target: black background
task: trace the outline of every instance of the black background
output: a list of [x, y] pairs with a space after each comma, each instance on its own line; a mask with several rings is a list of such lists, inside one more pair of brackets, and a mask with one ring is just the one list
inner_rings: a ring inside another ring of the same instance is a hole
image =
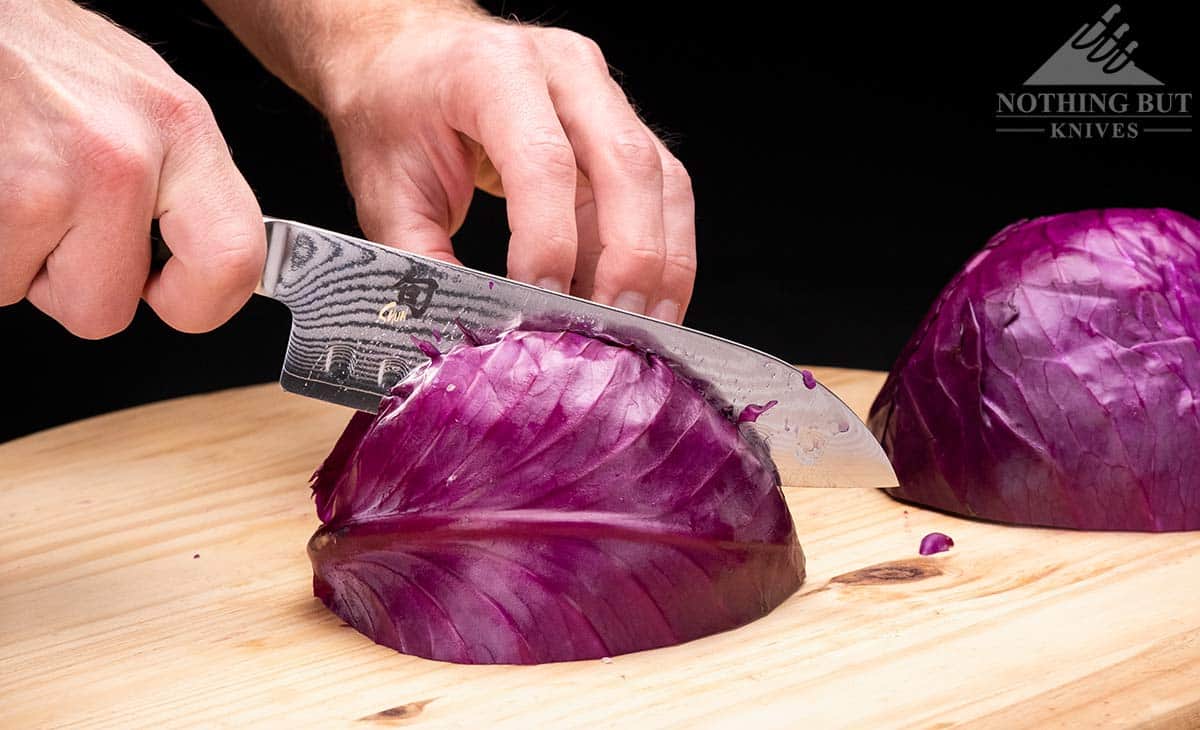
[[[845, 3], [814, 9], [725, 4], [706, 12], [694, 4], [548, 2], [489, 3], [491, 10], [576, 30], [597, 39], [648, 122], [667, 133], [694, 178], [698, 212], [699, 278], [687, 324], [752, 345], [794, 362], [886, 369], [942, 285], [991, 234], [1013, 220], [1068, 210], [1112, 206], [1166, 206], [1200, 216], [1196, 134], [1144, 136], [1134, 141], [1067, 142], [994, 132], [995, 91], [1016, 89], [1067, 37], [1108, 8], [1109, 2], [960, 4], [943, 8]], [[165, 328], [145, 307], [128, 331], [100, 342], [78, 341], [25, 303], [0, 310], [0, 379], [9, 395], [0, 424], [0, 441], [54, 424], [150, 400], [274, 379], [285, 347], [289, 318], [280, 304], [255, 299], [227, 325], [208, 335], [183, 335]], [[240, 167], [270, 214], [355, 233], [353, 205], [342, 182], [336, 152], [321, 118], [259, 65], [197, 0], [168, 3], [92, 3], [153, 43], [178, 71], [208, 97]], [[1192, 19], [1175, 3], [1126, 3], [1126, 17], [1140, 41], [1136, 63], [1175, 90], [1195, 90], [1200, 62]], [[480, 194], [455, 244], [468, 265], [502, 274], [506, 234], [502, 202]]]

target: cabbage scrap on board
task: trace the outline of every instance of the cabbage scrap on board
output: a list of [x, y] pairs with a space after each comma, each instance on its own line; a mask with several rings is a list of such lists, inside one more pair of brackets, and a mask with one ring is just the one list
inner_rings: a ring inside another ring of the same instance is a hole
[[893, 496], [938, 509], [1002, 522], [1087, 529], [1159, 531], [1200, 530], [1200, 222], [1172, 211], [1115, 209], [1058, 215], [1015, 224], [998, 233], [945, 288], [901, 354], [873, 406], [869, 424], [890, 457], [901, 483]]
[[718, 409], [658, 355], [580, 334], [514, 331], [488, 344], [463, 343], [444, 355], [426, 347], [433, 360], [392, 389], [376, 416], [357, 413], [312, 482], [322, 526], [308, 543], [316, 594], [334, 613], [375, 641], [405, 653], [452, 662], [523, 664], [596, 658], [670, 645], [733, 628], [763, 616], [798, 589], [804, 577], [804, 557], [773, 466], [763, 445], [742, 435], [729, 413]]

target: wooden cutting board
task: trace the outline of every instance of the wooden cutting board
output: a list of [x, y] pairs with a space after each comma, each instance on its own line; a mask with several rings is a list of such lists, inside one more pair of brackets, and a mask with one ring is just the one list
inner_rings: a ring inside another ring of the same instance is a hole
[[[1151, 535], [1090, 533], [994, 526], [907, 507], [874, 490], [785, 490], [810, 562], [806, 586], [769, 616], [747, 627], [675, 647], [597, 661], [528, 667], [452, 665], [407, 657], [373, 644], [328, 612], [311, 595], [305, 542], [317, 525], [306, 482], [348, 418], [348, 412], [264, 385], [171, 401], [95, 418], [0, 445], [0, 727], [458, 727], [565, 728], [570, 727], [905, 728], [1200, 727], [1200, 533]], [[862, 414], [883, 379], [878, 373], [825, 369], [816, 374]], [[923, 558], [916, 553], [920, 538], [932, 530], [947, 532], [958, 542], [951, 552]]]

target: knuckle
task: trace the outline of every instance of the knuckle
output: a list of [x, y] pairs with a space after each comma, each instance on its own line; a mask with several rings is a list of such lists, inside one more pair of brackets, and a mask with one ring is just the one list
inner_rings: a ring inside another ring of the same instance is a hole
[[640, 129], [630, 129], [615, 133], [611, 138], [611, 147], [617, 159], [627, 166], [634, 168], [641, 172], [657, 175], [662, 174], [662, 164], [656, 147], [647, 133]]
[[569, 254], [573, 259], [577, 245], [576, 237], [564, 231], [555, 230], [547, 232], [543, 238], [544, 246], [548, 253], [548, 257], [556, 261], [564, 258]]
[[507, 258], [507, 266], [511, 277], [534, 284], [538, 279], [549, 276], [561, 278], [568, 282], [574, 267], [577, 243], [573, 236], [566, 232], [553, 230], [538, 234], [536, 247], [516, 247], [511, 245]]
[[509, 64], [526, 64], [540, 56], [536, 38], [522, 27], [503, 24], [495, 24], [479, 35], [471, 34], [466, 35], [459, 41], [467, 58], [482, 62], [493, 64], [499, 61]]
[[572, 269], [576, 257], [577, 241], [573, 233], [564, 228], [554, 227], [547, 227], [536, 232], [536, 245], [510, 246], [508, 261], [510, 268], [521, 271], [530, 271], [551, 272]]
[[695, 212], [695, 200], [691, 176], [683, 164], [677, 158], [667, 153], [663, 159], [663, 199], [664, 207], [688, 218], [694, 218]]
[[576, 163], [574, 151], [564, 133], [559, 129], [547, 126], [540, 126], [532, 129], [525, 141], [525, 146], [533, 153], [529, 162], [538, 168], [540, 172], [556, 179], [569, 179], [573, 181], [576, 175]]
[[697, 258], [694, 250], [689, 249], [685, 250], [668, 252], [665, 258], [665, 271], [669, 271], [673, 275], [690, 281], [694, 278], [697, 271]]
[[516, 32], [511, 33], [512, 37], [510, 41], [509, 49], [517, 58], [531, 60], [540, 58], [541, 54], [540, 48], [535, 35], [521, 29]]
[[[219, 246], [210, 251], [209, 262], [215, 272], [236, 287], [251, 285], [261, 276], [265, 251], [262, 236], [255, 231], [245, 229], [240, 232], [225, 236]], [[232, 230], [232, 225], [218, 225], [217, 230]]]
[[519, 57], [532, 58], [540, 55], [539, 43], [535, 34], [528, 32], [528, 28], [521, 26], [511, 26], [504, 28], [508, 50]]
[[663, 269], [666, 257], [665, 247], [644, 243], [629, 248], [624, 253], [626, 267], [629, 271], [638, 273], [642, 277], [646, 272], [654, 273], [660, 273]]
[[690, 174], [682, 162], [672, 155], [668, 153], [663, 155], [661, 160], [664, 179], [664, 186], [669, 194], [685, 195], [689, 199], [693, 198], [692, 187], [692, 180]]
[[240, 284], [252, 283], [261, 275], [263, 263], [262, 256], [251, 243], [250, 234], [246, 234], [239, 247], [230, 247], [214, 252], [214, 265], [227, 275], [231, 281]]
[[216, 129], [216, 122], [210, 107], [204, 97], [193, 87], [185, 83], [174, 87], [160, 90], [156, 102], [155, 112], [158, 122], [165, 128], [177, 134], [187, 134], [207, 133]]
[[560, 37], [560, 43], [577, 59], [587, 65], [600, 68], [607, 69], [607, 61], [599, 44], [589, 37], [569, 30], [558, 30]]
[[79, 134], [78, 151], [83, 166], [102, 183], [121, 187], [135, 185], [155, 175], [157, 166], [147, 144], [135, 135], [125, 136], [98, 130], [88, 130]]
[[521, 76], [530, 73], [540, 73], [543, 65], [541, 51], [535, 37], [523, 28], [498, 24], [479, 32], [463, 34], [453, 45], [453, 54], [459, 61], [445, 78], [447, 82], [459, 87], [459, 91], [482, 98], [494, 95], [507, 85], [518, 83]]
[[0, 218], [7, 227], [23, 230], [62, 220], [70, 205], [72, 194], [70, 182], [64, 176], [50, 175], [36, 175], [23, 179], [0, 180]]

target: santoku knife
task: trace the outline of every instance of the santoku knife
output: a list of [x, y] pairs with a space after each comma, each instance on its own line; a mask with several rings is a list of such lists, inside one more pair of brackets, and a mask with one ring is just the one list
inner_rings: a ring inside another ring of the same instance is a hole
[[750, 404], [778, 403], [744, 426], [764, 438], [785, 485], [819, 487], [895, 487], [897, 478], [878, 443], [852, 411], [831, 392], [781, 360], [727, 340], [683, 327], [292, 221], [265, 218], [269, 253], [257, 293], [284, 303], [292, 313], [292, 326], [280, 382], [288, 391], [372, 412], [392, 386], [426, 358], [413, 337], [432, 342], [444, 351], [463, 339], [463, 331], [495, 333], [518, 327], [569, 327], [634, 343], [660, 353], [682, 366], [683, 371], [711, 385], [719, 397], [738, 409]]

